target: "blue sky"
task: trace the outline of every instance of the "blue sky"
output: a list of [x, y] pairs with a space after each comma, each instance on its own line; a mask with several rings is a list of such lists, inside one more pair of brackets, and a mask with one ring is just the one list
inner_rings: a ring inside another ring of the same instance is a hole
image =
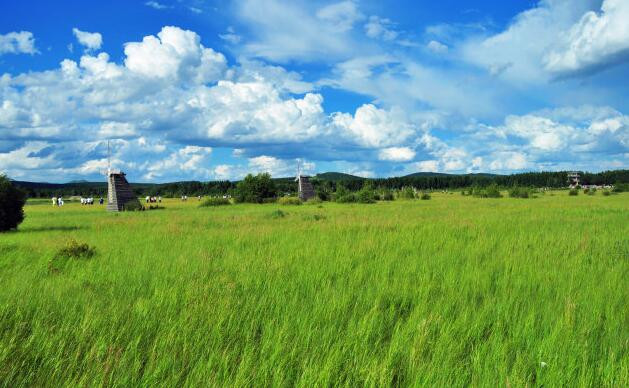
[[197, 0], [123, 1], [26, 1], [0, 3], [0, 171], [15, 179], [60, 182], [79, 179], [100, 180], [107, 165], [107, 140], [112, 144], [112, 164], [126, 172], [132, 181], [152, 181], [238, 179], [247, 173], [267, 171], [276, 176], [293, 176], [298, 158], [308, 173], [339, 171], [365, 176], [396, 176], [420, 171], [508, 173], [526, 171], [578, 169], [592, 171], [629, 167], [629, 8], [626, 0], [472, 1], [290, 1], [268, 0], [206, 1]]

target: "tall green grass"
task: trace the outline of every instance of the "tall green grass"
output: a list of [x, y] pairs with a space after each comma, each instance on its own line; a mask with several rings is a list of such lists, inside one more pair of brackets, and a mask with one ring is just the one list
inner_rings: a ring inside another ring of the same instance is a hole
[[[629, 382], [629, 315], [629, 195], [569, 197], [566, 191], [528, 201], [509, 198], [491, 199], [433, 194], [432, 200], [382, 202], [372, 205], [325, 203], [317, 206], [243, 205], [200, 208], [193, 202], [166, 201], [164, 211], [108, 214], [99, 206], [68, 205], [62, 208], [26, 205], [26, 219], [19, 232], [0, 235], [0, 385], [8, 386], [267, 386], [367, 386], [627, 386]], [[48, 263], [73, 239], [92, 248], [95, 254], [87, 260], [69, 260], [57, 271], [49, 271]], [[283, 217], [270, 217], [282, 207]]]

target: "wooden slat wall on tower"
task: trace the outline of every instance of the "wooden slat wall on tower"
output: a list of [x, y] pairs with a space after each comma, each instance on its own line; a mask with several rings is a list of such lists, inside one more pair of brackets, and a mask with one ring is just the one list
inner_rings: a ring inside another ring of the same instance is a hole
[[299, 197], [302, 201], [306, 201], [315, 197], [315, 194], [314, 189], [312, 184], [307, 176], [299, 176]]
[[137, 202], [137, 205], [140, 205], [129, 184], [125, 177], [125, 173], [110, 173], [108, 177], [108, 196], [107, 211], [121, 211], [125, 209], [125, 205], [128, 205], [132, 202]]

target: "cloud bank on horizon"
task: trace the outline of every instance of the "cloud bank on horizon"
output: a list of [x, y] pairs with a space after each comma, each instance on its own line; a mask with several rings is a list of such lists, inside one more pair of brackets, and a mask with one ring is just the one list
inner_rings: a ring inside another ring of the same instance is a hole
[[78, 179], [98, 180], [107, 165], [107, 140], [113, 145], [112, 162], [136, 181], [240, 179], [246, 173], [267, 171], [276, 177], [293, 175], [298, 157], [307, 172], [340, 171], [365, 176], [389, 176], [428, 171], [456, 173], [578, 169], [592, 171], [629, 167], [629, 2], [622, 0], [543, 0], [530, 9], [498, 9], [486, 4], [478, 10], [472, 0], [463, 10], [443, 10], [402, 1], [392, 10], [370, 1], [320, 1], [239, 0], [228, 6], [192, 0], [137, 3], [111, 2], [99, 11], [128, 13], [136, 23], [89, 17], [79, 23], [89, 8], [73, 7], [66, 20], [46, 21], [23, 17], [30, 5], [0, 5], [0, 25], [14, 28], [0, 31], [0, 171], [16, 179], [59, 181]]

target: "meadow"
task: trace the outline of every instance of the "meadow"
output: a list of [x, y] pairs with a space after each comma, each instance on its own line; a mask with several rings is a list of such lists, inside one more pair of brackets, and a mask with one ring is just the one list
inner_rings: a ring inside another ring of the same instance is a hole
[[[570, 197], [564, 190], [529, 199], [487, 199], [436, 192], [429, 201], [401, 200], [368, 205], [327, 203], [296, 206], [272, 204], [198, 208], [198, 201], [167, 200], [162, 210], [117, 214], [106, 213], [103, 206], [68, 205], [55, 209], [47, 202], [26, 204], [26, 219], [17, 232], [0, 234], [0, 386], [391, 386], [629, 386], [629, 194]], [[57, 253], [72, 239], [94, 248], [94, 256], [62, 260]]]

